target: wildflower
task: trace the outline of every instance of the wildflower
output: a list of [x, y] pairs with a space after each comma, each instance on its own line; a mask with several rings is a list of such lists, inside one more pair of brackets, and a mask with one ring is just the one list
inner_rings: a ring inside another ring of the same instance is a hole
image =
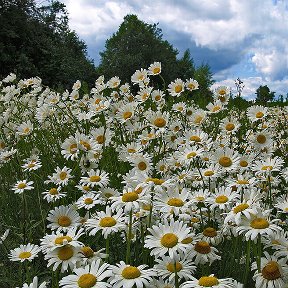
[[155, 276], [155, 272], [151, 269], [146, 269], [148, 265], [133, 266], [126, 264], [122, 261], [114, 266], [111, 266], [112, 271], [112, 275], [108, 280], [108, 282], [112, 284], [113, 288], [122, 288], [120, 287], [132, 288], [134, 285], [138, 287], [149, 287], [149, 282], [152, 281], [152, 277]]
[[159, 62], [155, 62], [148, 67], [149, 75], [157, 75], [161, 73], [161, 63]]
[[151, 254], [157, 256], [163, 256], [167, 253], [173, 259], [177, 253], [183, 252], [183, 253], [187, 252], [189, 245], [182, 240], [189, 238], [191, 234], [190, 230], [185, 223], [178, 221], [174, 221], [173, 218], [169, 224], [165, 219], [164, 224], [160, 223], [158, 226], [154, 225], [147, 230], [152, 234], [147, 236], [146, 237], [144, 247], [151, 249]]
[[105, 263], [101, 265], [100, 258], [99, 260], [94, 261], [90, 264], [83, 266], [85, 267], [75, 268], [73, 271], [73, 275], [69, 275], [62, 278], [59, 283], [63, 288], [77, 287], [86, 288], [107, 288], [112, 286], [110, 284], [106, 283], [105, 278], [110, 277], [112, 273], [109, 269], [109, 264]]
[[53, 229], [51, 230], [63, 231], [65, 231], [64, 232], [68, 230], [72, 227], [78, 227], [80, 224], [80, 217], [77, 211], [76, 212], [74, 208], [72, 205], [66, 206], [60, 205], [62, 206], [57, 207], [56, 206], [54, 210], [50, 210], [47, 219], [47, 220], [51, 223], [47, 225], [47, 227]]
[[184, 90], [185, 86], [183, 81], [182, 80], [177, 78], [174, 82], [172, 82], [168, 85], [168, 89], [167, 89], [171, 96], [176, 96], [176, 97], [180, 96], [180, 95]]
[[92, 170], [89, 171], [88, 174], [89, 177], [81, 177], [80, 184], [82, 185], [86, 185], [90, 187], [94, 187], [96, 186], [100, 187], [104, 187], [108, 185], [109, 181], [109, 174], [105, 172], [101, 172], [98, 168], [96, 171], [92, 169]]
[[24, 283], [22, 287], [23, 288], [48, 288], [48, 282], [45, 281], [43, 282], [39, 285], [38, 278], [36, 275], [33, 279], [33, 282], [30, 284]]
[[191, 281], [187, 281], [179, 287], [184, 288], [204, 288], [208, 287], [219, 288], [234, 288], [234, 286], [233, 279], [229, 278], [225, 278], [221, 279], [218, 278], [213, 274], [208, 276], [203, 276], [199, 278], [199, 280], [195, 278]]
[[90, 192], [91, 193], [87, 193], [79, 198], [76, 202], [75, 204], [79, 210], [80, 209], [83, 208], [89, 210], [95, 206], [97, 204], [101, 203], [101, 201], [97, 198], [99, 198], [99, 194], [95, 194]]
[[41, 250], [39, 246], [34, 244], [29, 243], [26, 245], [20, 245], [20, 247], [10, 250], [9, 257], [10, 260], [13, 261], [18, 261], [23, 262], [27, 260], [27, 261], [31, 262], [34, 258], [38, 256], [38, 254]]
[[21, 194], [26, 190], [31, 190], [35, 188], [32, 186], [34, 183], [33, 181], [23, 180], [19, 180], [19, 182], [18, 180], [14, 186], [13, 186], [12, 190], [14, 190], [14, 193], [17, 194]]

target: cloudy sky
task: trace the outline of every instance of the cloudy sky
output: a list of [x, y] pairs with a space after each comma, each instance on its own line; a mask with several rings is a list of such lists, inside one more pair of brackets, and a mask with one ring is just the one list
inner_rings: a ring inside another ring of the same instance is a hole
[[99, 52], [104, 50], [105, 40], [112, 36], [118, 29], [126, 14], [136, 14], [140, 20], [150, 23], [159, 23], [158, 27], [162, 29], [164, 40], [168, 40], [179, 52], [180, 57], [188, 47], [196, 65], [203, 63], [209, 63], [217, 85], [227, 85], [234, 89], [234, 80], [239, 77], [244, 82], [245, 86], [242, 97], [251, 98], [255, 97], [255, 90], [261, 85], [266, 85], [277, 94], [288, 94], [288, 0], [161, 0], [77, 0], [62, 0], [69, 13], [71, 29], [75, 30], [81, 39], [87, 43], [89, 57], [94, 59], [95, 65], [99, 64]]

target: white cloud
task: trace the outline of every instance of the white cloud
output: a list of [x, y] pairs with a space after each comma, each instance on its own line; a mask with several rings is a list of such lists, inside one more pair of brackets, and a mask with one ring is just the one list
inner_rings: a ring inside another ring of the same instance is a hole
[[[191, 42], [184, 43], [187, 48], [195, 42], [197, 46], [216, 50], [235, 51], [240, 55], [250, 55], [250, 61], [260, 76], [267, 80], [282, 80], [288, 73], [288, 46], [287, 42], [288, 36], [288, 0], [241, 0], [219, 0], [215, 1], [207, 0], [156, 0], [148, 0], [144, 1], [136, 0], [124, 0], [120, 1], [106, 0], [80, 0], [76, 1], [70, 0], [63, 0], [67, 7], [70, 17], [70, 25], [84, 40], [93, 38], [98, 44], [108, 38], [115, 32], [123, 21], [123, 17], [129, 13], [137, 14], [141, 20], [151, 23], [160, 23], [159, 27], [165, 27], [164, 35], [170, 34], [174, 37], [186, 35]], [[205, 54], [202, 59], [205, 63]]]

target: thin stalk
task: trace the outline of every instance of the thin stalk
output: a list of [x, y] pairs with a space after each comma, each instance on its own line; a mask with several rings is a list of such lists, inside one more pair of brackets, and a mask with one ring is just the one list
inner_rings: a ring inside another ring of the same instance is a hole
[[250, 270], [250, 260], [251, 242], [250, 238], [247, 242], [246, 251], [246, 264], [244, 278], [244, 284], [246, 287], [248, 275]]
[[131, 252], [131, 246], [132, 230], [132, 208], [129, 213], [129, 218], [128, 231], [127, 242], [126, 259], [126, 264], [130, 264]]

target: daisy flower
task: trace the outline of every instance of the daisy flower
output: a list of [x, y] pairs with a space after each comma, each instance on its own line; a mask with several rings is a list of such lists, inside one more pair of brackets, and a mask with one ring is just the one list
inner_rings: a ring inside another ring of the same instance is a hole
[[105, 263], [101, 264], [101, 260], [99, 259], [94, 261], [90, 264], [80, 268], [76, 268], [72, 271], [75, 274], [66, 276], [60, 280], [59, 284], [64, 288], [78, 287], [85, 288], [107, 288], [112, 286], [106, 282], [105, 278], [112, 276], [111, 270], [109, 270], [109, 264]]
[[273, 157], [275, 158], [268, 158], [264, 160], [256, 160], [252, 166], [252, 170], [256, 172], [256, 175], [263, 174], [269, 174], [274, 171], [280, 171], [284, 163], [283, 159], [278, 156]]
[[261, 106], [259, 105], [254, 105], [256, 106], [249, 107], [246, 112], [247, 116], [251, 122], [255, 122], [255, 121], [263, 119], [267, 116], [268, 112], [268, 107]]
[[166, 127], [168, 123], [169, 117], [169, 113], [167, 112], [156, 111], [156, 112], [149, 111], [146, 115], [146, 119], [148, 120], [151, 126], [157, 129], [160, 129]]
[[33, 279], [33, 282], [30, 284], [24, 283], [22, 287], [20, 288], [47, 288], [48, 282], [44, 282], [46, 281], [42, 282], [39, 286], [38, 278], [36, 275]]
[[92, 170], [89, 171], [88, 174], [89, 177], [81, 177], [80, 184], [82, 185], [86, 185], [90, 187], [96, 187], [94, 186], [104, 187], [108, 185], [109, 183], [109, 174], [103, 171], [102, 173], [98, 168], [96, 171], [92, 169]]
[[97, 199], [99, 198], [99, 194], [91, 193], [92, 192], [88, 193], [87, 193], [79, 198], [75, 203], [75, 204], [79, 210], [80, 209], [83, 208], [89, 210], [95, 206], [97, 204], [101, 203], [101, 200]]
[[276, 288], [283, 288], [288, 282], [288, 266], [285, 258], [278, 258], [274, 255], [269, 255], [265, 250], [264, 253], [265, 257], [261, 257], [261, 262], [260, 271], [257, 270], [257, 263], [253, 262], [251, 266], [252, 270], [256, 270], [252, 280], [256, 281], [255, 288], [267, 288], [271, 287]]
[[10, 252], [8, 256], [11, 261], [18, 261], [22, 262], [26, 261], [26, 260], [30, 262], [35, 258], [39, 255], [38, 254], [41, 250], [41, 248], [37, 245], [29, 243], [26, 245], [22, 245], [21, 243], [20, 247], [10, 250]]
[[229, 278], [226, 278], [220, 279], [213, 275], [215, 274], [212, 274], [208, 276], [202, 276], [199, 280], [195, 278], [191, 281], [188, 281], [184, 283], [179, 287], [182, 288], [204, 288], [208, 287], [217, 288], [234, 288], [234, 286], [233, 279]]
[[115, 117], [119, 122], [123, 124], [124, 123], [132, 119], [133, 118], [136, 111], [137, 107], [138, 104], [134, 102], [135, 103], [126, 103], [121, 107], [118, 110], [115, 116]]
[[226, 187], [219, 187], [215, 192], [215, 193], [210, 195], [208, 202], [209, 203], [211, 204], [210, 209], [212, 210], [216, 208], [219, 208], [220, 210], [224, 210], [231, 206], [233, 201], [237, 200], [241, 197], [240, 196], [237, 192], [233, 191], [232, 190], [230, 187], [224, 188]]
[[219, 101], [215, 101], [214, 103], [209, 103], [206, 107], [209, 111], [207, 112], [213, 114], [218, 113], [224, 109], [224, 107], [222, 103], [220, 102], [222, 101], [217, 100]]
[[64, 140], [64, 141], [61, 146], [61, 153], [66, 160], [71, 159], [72, 161], [78, 158], [78, 157], [79, 152], [78, 143], [74, 136], [71, 136]]
[[180, 94], [184, 91], [185, 85], [185, 84], [182, 80], [177, 78], [174, 82], [172, 82], [168, 85], [168, 89], [167, 89], [171, 96], [178, 96], [176, 97], [180, 96]]
[[123, 207], [125, 212], [130, 212], [131, 210], [135, 211], [139, 211], [140, 209], [140, 205], [150, 204], [149, 203], [149, 199], [145, 194], [145, 193], [141, 191], [139, 192], [130, 188], [124, 190], [122, 196], [114, 197], [110, 197], [113, 202], [111, 206], [112, 210], [122, 209]]
[[84, 244], [77, 240], [84, 234], [82, 229], [77, 230], [79, 229], [76, 227], [74, 227], [70, 229], [64, 234], [59, 232], [52, 232], [52, 234], [46, 234], [41, 240], [41, 248], [44, 253], [46, 253], [57, 248], [62, 247], [68, 244], [75, 247], [80, 247], [84, 246]]
[[23, 122], [22, 124], [17, 127], [16, 134], [20, 135], [21, 136], [26, 136], [32, 133], [33, 129], [33, 125], [29, 119], [27, 122]]
[[250, 219], [242, 219], [240, 226], [236, 229], [237, 233], [241, 234], [245, 234], [246, 240], [248, 241], [249, 239], [254, 240], [256, 239], [258, 235], [263, 236], [273, 236], [274, 233], [279, 233], [282, 229], [274, 223], [279, 221], [278, 219], [270, 220], [269, 217], [269, 210], [263, 212], [259, 209], [257, 214], [253, 214]]
[[170, 223], [165, 219], [164, 224], [160, 223], [157, 226], [153, 224], [152, 228], [147, 228], [151, 235], [146, 236], [144, 247], [151, 249], [151, 255], [159, 256], [163, 256], [167, 253], [172, 258], [174, 258], [176, 254], [181, 252], [186, 253], [190, 245], [185, 243], [185, 239], [191, 236], [191, 232], [187, 225], [182, 222], [172, 219]]
[[221, 231], [217, 231], [215, 228], [211, 227], [207, 227], [201, 232], [203, 233], [199, 233], [196, 237], [193, 238], [196, 240], [201, 240], [207, 242], [211, 245], [217, 245], [223, 240], [223, 236]]
[[115, 76], [111, 78], [107, 83], [107, 87], [112, 88], [117, 88], [120, 84], [121, 81], [119, 77], [117, 76]]
[[152, 168], [152, 158], [147, 155], [140, 154], [134, 155], [134, 154], [130, 156], [129, 156], [128, 160], [132, 165], [133, 166], [135, 171], [139, 171], [141, 173], [146, 172], [148, 175]]
[[62, 273], [66, 271], [70, 268], [72, 270], [73, 270], [77, 262], [82, 261], [80, 260], [84, 257], [82, 253], [80, 253], [80, 247], [76, 247], [68, 244], [64, 246], [47, 251], [47, 253], [45, 256], [45, 260], [48, 260], [47, 268], [53, 265], [53, 271], [55, 271], [61, 264], [61, 271]]
[[204, 241], [200, 240], [202, 241], [197, 241], [194, 245], [189, 251], [189, 256], [194, 259], [195, 265], [209, 263], [210, 266], [214, 261], [219, 260], [222, 258], [216, 254], [218, 251], [216, 248], [211, 246], [208, 242]]
[[72, 205], [66, 206], [60, 205], [62, 206], [57, 207], [56, 206], [54, 210], [50, 210], [47, 219], [47, 220], [51, 223], [47, 225], [47, 227], [53, 230], [62, 231], [64, 232], [68, 230], [72, 227], [78, 227], [80, 224], [80, 217], [78, 213]]
[[193, 112], [193, 113], [190, 117], [190, 122], [195, 125], [197, 126], [202, 124], [204, 121], [207, 115], [207, 112], [201, 109], [198, 109]]
[[180, 257], [179, 255], [174, 259], [169, 258], [171, 257], [163, 256], [165, 257], [155, 259], [156, 263], [153, 268], [157, 273], [158, 276], [165, 279], [168, 278], [169, 282], [173, 281], [175, 277], [175, 272], [177, 272], [177, 276], [181, 279], [185, 279], [186, 280], [191, 279], [194, 277], [191, 275], [195, 273], [196, 267], [191, 259], [189, 259], [183, 255]]
[[233, 134], [237, 132], [240, 127], [241, 126], [239, 122], [231, 117], [232, 118], [228, 118], [228, 117], [221, 121], [220, 126], [221, 130], [227, 134]]
[[157, 75], [161, 73], [161, 63], [159, 62], [155, 62], [148, 67], [149, 75]]
[[44, 195], [43, 198], [44, 199], [49, 203], [51, 202], [55, 202], [55, 201], [64, 197], [66, 197], [66, 192], [61, 191], [61, 186], [57, 186], [59, 187], [53, 187], [47, 190], [42, 193]]
[[41, 161], [40, 161], [39, 157], [32, 157], [35, 159], [29, 159], [31, 158], [26, 159], [24, 164], [21, 166], [24, 170], [25, 171], [33, 171], [37, 170], [41, 167], [42, 167]]
[[198, 89], [199, 85], [197, 81], [191, 78], [187, 80], [186, 79], [185, 86], [187, 89], [187, 90], [191, 91], [199, 89], [199, 87]]
[[34, 183], [33, 181], [23, 180], [19, 180], [21, 181], [17, 181], [15, 185], [13, 186], [12, 190], [14, 190], [14, 193], [17, 194], [21, 194], [26, 190], [31, 190], [35, 188], [32, 186]]
[[155, 202], [154, 204], [157, 210], [158, 210], [166, 215], [171, 214], [179, 215], [179, 213], [185, 213], [189, 206], [188, 199], [190, 192], [189, 190], [184, 188], [181, 191], [175, 187], [174, 189], [170, 189], [165, 192], [157, 194], [155, 198]]
[[123, 213], [120, 209], [114, 214], [109, 206], [106, 206], [106, 211], [100, 211], [93, 215], [93, 218], [88, 219], [84, 225], [90, 231], [88, 235], [96, 235], [97, 231], [101, 231], [104, 238], [107, 239], [110, 234], [118, 232], [124, 230], [126, 227], [125, 221]]
[[48, 176], [49, 180], [44, 181], [45, 184], [52, 183], [53, 183], [56, 185], [64, 186], [68, 185], [69, 180], [73, 177], [71, 174], [72, 170], [65, 166], [62, 169], [58, 167], [55, 169], [55, 173], [52, 174], [52, 176]]
[[227, 104], [228, 104], [230, 96], [230, 87], [226, 86], [220, 86], [216, 88], [214, 92], [213, 97], [215, 100], [219, 100], [222, 103], [226, 105]]
[[211, 158], [214, 160], [214, 161], [216, 165], [218, 163], [223, 171], [232, 171], [236, 169], [239, 163], [240, 157], [238, 156], [238, 152], [234, 151], [234, 150], [229, 148], [223, 149], [222, 150], [221, 148], [216, 150]]
[[132, 288], [135, 284], [135, 287], [143, 288], [144, 287], [149, 287], [149, 282], [153, 281], [152, 280], [152, 277], [155, 276], [155, 272], [151, 269], [145, 269], [148, 267], [147, 265], [133, 266], [126, 264], [122, 261], [119, 261], [121, 262], [115, 265], [117, 266], [111, 266], [112, 271], [112, 275], [108, 280], [109, 283], [111, 283], [113, 288], [121, 288], [123, 287], [128, 288]]
[[131, 77], [131, 82], [133, 82], [133, 84], [140, 84], [141, 82], [143, 83], [148, 77], [148, 71], [145, 69], [141, 68], [140, 70], [136, 70], [134, 74]]

